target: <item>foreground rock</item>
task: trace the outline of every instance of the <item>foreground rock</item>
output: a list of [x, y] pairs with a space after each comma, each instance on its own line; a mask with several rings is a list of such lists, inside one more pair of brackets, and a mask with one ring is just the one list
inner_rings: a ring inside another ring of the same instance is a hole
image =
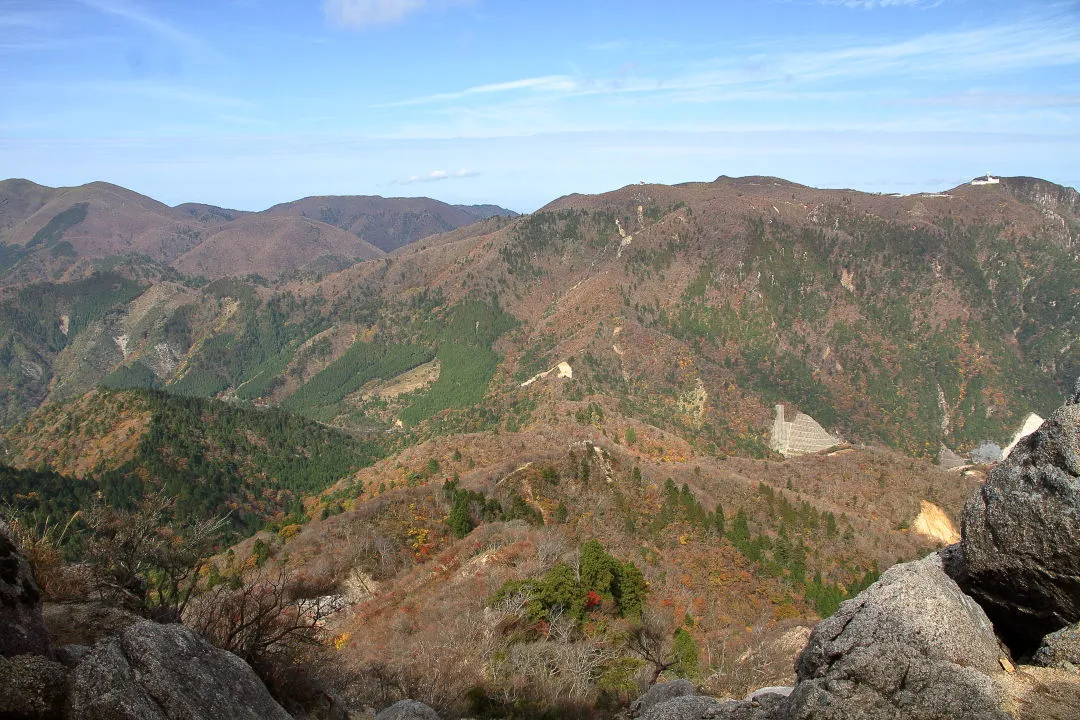
[[8, 525], [0, 519], [0, 656], [11, 657], [28, 653], [51, 657], [52, 650], [42, 616], [41, 594], [35, 580], [29, 563], [19, 549]]
[[796, 665], [799, 680], [789, 700], [793, 718], [919, 718], [964, 719], [1009, 718], [1002, 708], [1003, 695], [988, 675], [1001, 670], [1002, 655], [987, 616], [944, 571], [942, 557], [936, 553], [922, 560], [892, 567], [866, 591], [843, 604], [837, 613], [817, 626]]
[[654, 684], [649, 688], [647, 692], [635, 701], [630, 708], [631, 714], [635, 717], [639, 717], [657, 705], [679, 697], [695, 695], [696, 691], [694, 684], [685, 679], [677, 679], [671, 681]]
[[1080, 620], [1080, 416], [1080, 405], [1071, 403], [1054, 412], [1038, 431], [1019, 442], [1007, 460], [991, 470], [987, 482], [966, 504], [962, 518], [962, 558], [955, 575], [965, 591], [977, 600], [994, 623], [999, 635], [1019, 656], [1031, 655], [1044, 635]]
[[214, 720], [218, 718], [289, 720], [290, 716], [272, 699], [266, 688], [250, 667], [235, 655], [215, 648], [182, 625], [161, 625], [146, 621], [131, 626], [120, 635], [101, 641], [80, 662], [71, 674], [68, 717], [92, 720]]
[[791, 688], [773, 688], [764, 690], [780, 690], [781, 692], [757, 692], [749, 699], [721, 701], [709, 696], [695, 694], [694, 686], [686, 680], [677, 680], [655, 685], [631, 707], [631, 717], [641, 720], [787, 720], [788, 714], [786, 698], [783, 692]]
[[438, 713], [429, 706], [416, 700], [404, 699], [382, 710], [375, 716], [375, 720], [440, 720]]

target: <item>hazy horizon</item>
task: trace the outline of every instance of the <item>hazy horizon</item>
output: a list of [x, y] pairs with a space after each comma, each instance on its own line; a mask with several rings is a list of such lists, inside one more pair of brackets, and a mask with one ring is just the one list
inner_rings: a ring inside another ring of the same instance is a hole
[[450, 203], [493, 203], [526, 213], [564, 194], [603, 192], [633, 183], [709, 181], [720, 175], [771, 175], [814, 187], [844, 187], [871, 192], [914, 192], [947, 189], [983, 173], [1029, 175], [1076, 187], [1080, 96], [1080, 4], [1072, 1], [1022, 4], [963, 0], [782, 0], [726, 3], [556, 2], [537, 6], [481, 0], [329, 0], [288, 5], [260, 0], [150, 3], [144, 0], [0, 0], [0, 84], [6, 100], [0, 112], [0, 174], [61, 187], [103, 179], [173, 205], [192, 201], [252, 211], [309, 195], [431, 196]]

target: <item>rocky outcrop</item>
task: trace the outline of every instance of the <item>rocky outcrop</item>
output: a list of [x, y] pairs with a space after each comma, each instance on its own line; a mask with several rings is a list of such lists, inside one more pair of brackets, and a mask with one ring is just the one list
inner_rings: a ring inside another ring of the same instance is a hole
[[429, 706], [421, 702], [405, 698], [382, 710], [375, 716], [375, 720], [440, 720], [438, 713]]
[[289, 720], [291, 716], [275, 702], [251, 667], [231, 653], [213, 647], [185, 626], [152, 623], [115, 608], [92, 603], [51, 606], [48, 629], [61, 646], [55, 663], [38, 590], [28, 562], [18, 548], [7, 525], [0, 521], [0, 718], [104, 720], [215, 720], [219, 718]]
[[984, 486], [967, 503], [963, 512], [961, 552], [955, 576], [962, 587], [986, 610], [1001, 637], [1021, 656], [1030, 655], [1044, 635], [1080, 620], [1080, 405], [1073, 403], [1056, 410], [1037, 432], [1020, 441], [1007, 460], [992, 469]]
[[712, 697], [694, 694], [693, 685], [683, 679], [653, 686], [631, 709], [632, 717], [643, 720], [787, 720], [786, 696], [779, 693], [762, 693], [750, 699], [721, 701]]
[[1009, 717], [1001, 709], [1001, 694], [988, 675], [1001, 669], [1002, 654], [987, 616], [975, 602], [963, 594], [955, 582], [944, 572], [941, 555], [935, 554], [921, 560], [892, 567], [866, 591], [842, 605], [839, 611], [816, 627], [796, 666], [799, 681], [790, 698], [790, 709], [798, 718], [980, 718]]
[[52, 650], [42, 617], [41, 595], [29, 563], [20, 551], [8, 525], [0, 519], [0, 657], [11, 657], [27, 653], [52, 657]]
[[684, 679], [678, 679], [655, 684], [650, 687], [647, 692], [635, 701], [630, 708], [632, 715], [638, 717], [647, 712], [654, 706], [678, 697], [688, 696], [696, 694], [695, 685], [688, 680]]
[[131, 626], [119, 636], [103, 640], [81, 660], [72, 673], [68, 716], [95, 720], [212, 720], [217, 718], [290, 720], [290, 716], [272, 699], [266, 688], [248, 665], [231, 653], [215, 648], [182, 625], [162, 625], [146, 621]]
[[876, 584], [843, 605], [835, 615], [817, 625], [796, 664], [798, 681], [789, 696], [759, 690], [744, 701], [724, 701], [685, 692], [686, 686], [658, 687], [649, 693], [659, 700], [634, 716], [642, 720], [1009, 720], [1076, 720], [1080, 715], [1080, 672], [1028, 666], [1014, 667], [999, 643], [984, 612], [944, 570], [957, 557], [955, 547], [922, 559], [890, 568]]

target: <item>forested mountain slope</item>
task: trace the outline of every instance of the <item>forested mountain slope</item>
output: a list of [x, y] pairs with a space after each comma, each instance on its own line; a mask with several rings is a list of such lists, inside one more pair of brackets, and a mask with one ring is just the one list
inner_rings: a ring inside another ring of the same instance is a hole
[[[151, 386], [186, 394], [282, 405], [327, 421], [359, 427], [426, 424], [423, 432], [527, 425], [543, 412], [614, 413], [675, 432], [703, 451], [762, 455], [775, 404], [783, 402], [805, 411], [846, 441], [881, 442], [932, 458], [942, 445], [966, 451], [987, 440], [1004, 445], [1027, 411], [1046, 412], [1056, 404], [1078, 369], [1076, 192], [1037, 180], [1004, 178], [1002, 184], [899, 197], [807, 188], [771, 178], [722, 179], [680, 186], [633, 186], [600, 196], [568, 196], [529, 216], [510, 221], [496, 218], [335, 272], [310, 271], [277, 279], [225, 278], [210, 284], [121, 265], [78, 282], [30, 285], [0, 308], [7, 318], [6, 406], [12, 420], [46, 398], [61, 400], [96, 384]], [[573, 379], [525, 380], [566, 362]], [[212, 244], [196, 248], [205, 265], [213, 262]]]

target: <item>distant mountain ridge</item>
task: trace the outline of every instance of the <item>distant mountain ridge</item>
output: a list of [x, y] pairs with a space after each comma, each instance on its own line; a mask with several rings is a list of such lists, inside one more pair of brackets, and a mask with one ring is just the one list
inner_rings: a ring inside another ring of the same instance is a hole
[[466, 212], [480, 220], [488, 219], [492, 217], [504, 217], [513, 219], [520, 216], [520, 213], [507, 209], [497, 205], [489, 204], [465, 205], [458, 204], [454, 206]]
[[10, 284], [84, 275], [93, 263], [113, 257], [138, 257], [211, 279], [232, 275], [257, 274], [272, 277], [280, 273], [302, 269], [323, 258], [333, 258], [329, 266], [343, 267], [356, 261], [373, 258], [427, 236], [457, 229], [493, 216], [517, 216], [498, 206], [457, 207], [429, 198], [385, 198], [377, 196], [308, 197], [259, 212], [238, 211], [200, 203], [186, 203], [172, 207], [116, 185], [100, 182], [66, 188], [49, 188], [23, 179], [0, 180], [0, 272]]

